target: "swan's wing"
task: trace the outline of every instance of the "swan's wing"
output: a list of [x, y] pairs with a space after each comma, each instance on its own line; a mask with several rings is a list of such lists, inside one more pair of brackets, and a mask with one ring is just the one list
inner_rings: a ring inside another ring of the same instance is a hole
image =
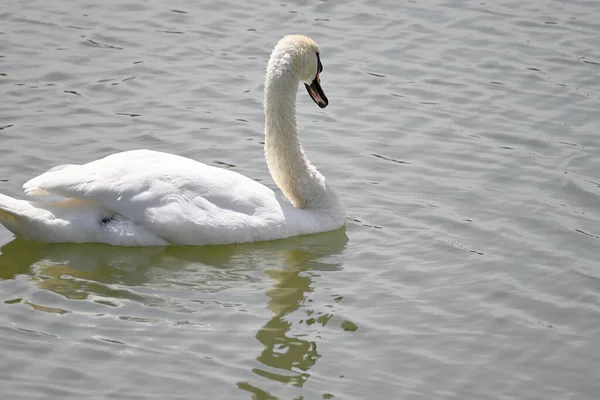
[[171, 242], [181, 243], [205, 241], [197, 236], [209, 236], [207, 243], [216, 243], [223, 240], [220, 236], [238, 231], [241, 238], [232, 241], [246, 240], [245, 235], [256, 235], [262, 224], [279, 224], [282, 217], [281, 209], [273, 191], [260, 183], [235, 172], [206, 165], [187, 158], [170, 154], [146, 150], [137, 150], [110, 155], [105, 158], [82, 165], [68, 165], [55, 168], [25, 183], [23, 187], [28, 194], [51, 194], [94, 202], [154, 231], [158, 235]]

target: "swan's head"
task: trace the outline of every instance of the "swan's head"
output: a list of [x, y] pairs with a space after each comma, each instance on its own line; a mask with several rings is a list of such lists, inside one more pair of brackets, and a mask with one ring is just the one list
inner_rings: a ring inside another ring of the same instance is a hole
[[320, 74], [323, 69], [319, 54], [319, 48], [315, 41], [305, 36], [299, 35], [288, 35], [281, 39], [273, 51], [269, 63], [267, 73], [277, 75], [281, 74], [283, 70], [292, 71], [300, 81], [304, 83], [307, 90], [312, 99], [319, 107], [324, 108], [328, 105], [328, 100], [323, 91], [320, 84]]

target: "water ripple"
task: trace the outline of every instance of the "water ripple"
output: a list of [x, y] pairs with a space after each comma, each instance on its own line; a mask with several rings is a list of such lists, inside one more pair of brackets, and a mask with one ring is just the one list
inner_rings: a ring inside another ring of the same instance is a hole
[[206, 398], [479, 398], [596, 398], [599, 388], [593, 373], [600, 360], [594, 341], [599, 335], [598, 247], [600, 179], [597, 166], [600, 95], [598, 39], [600, 8], [596, 2], [489, 2], [365, 0], [351, 3], [293, 1], [284, 4], [180, 1], [176, 3], [91, 0], [66, 6], [39, 1], [7, 3], [0, 14], [0, 88], [4, 100], [0, 117], [2, 194], [21, 196], [21, 183], [57, 164], [85, 162], [114, 152], [143, 147], [181, 154], [242, 173], [273, 187], [263, 156], [263, 74], [270, 49], [283, 33], [304, 32], [319, 41], [324, 68], [322, 82], [331, 104], [320, 112], [302, 91], [298, 97], [298, 123], [307, 155], [338, 189], [348, 208], [347, 230], [277, 242], [207, 248], [118, 249], [106, 246], [47, 245], [16, 240], [0, 229], [0, 318], [3, 390], [7, 397], [190, 398], [200, 393]]

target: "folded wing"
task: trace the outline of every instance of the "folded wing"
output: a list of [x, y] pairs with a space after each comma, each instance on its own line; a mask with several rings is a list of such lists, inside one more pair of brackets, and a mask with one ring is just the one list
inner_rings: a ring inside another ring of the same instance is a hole
[[170, 243], [189, 244], [201, 244], [237, 242], [266, 239], [260, 236], [277, 234], [277, 228], [283, 224], [284, 220], [280, 205], [272, 190], [253, 180], [235, 172], [206, 165], [181, 156], [147, 150], [137, 150], [115, 154], [83, 165], [68, 165], [57, 167], [25, 183], [24, 188], [28, 194], [51, 194], [93, 202], [113, 212], [120, 218], [125, 218], [143, 226]]

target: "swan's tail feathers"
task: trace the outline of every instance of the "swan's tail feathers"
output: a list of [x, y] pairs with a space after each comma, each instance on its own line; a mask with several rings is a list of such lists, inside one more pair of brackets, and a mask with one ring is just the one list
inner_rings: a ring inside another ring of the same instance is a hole
[[21, 237], [34, 239], [36, 235], [35, 234], [39, 220], [39, 218], [44, 211], [37, 208], [27, 201], [15, 199], [6, 195], [0, 194], [0, 223], [14, 234]]

